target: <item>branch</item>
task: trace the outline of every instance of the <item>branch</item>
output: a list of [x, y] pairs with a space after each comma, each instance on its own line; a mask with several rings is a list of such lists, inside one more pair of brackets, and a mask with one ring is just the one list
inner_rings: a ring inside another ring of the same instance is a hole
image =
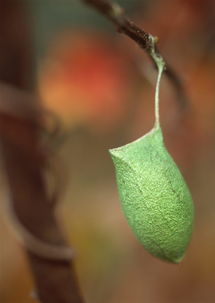
[[0, 112], [0, 130], [1, 146], [6, 176], [8, 183], [8, 212], [11, 225], [21, 239], [29, 260], [33, 273], [39, 299], [44, 303], [83, 303], [77, 282], [77, 279], [72, 262], [72, 250], [67, 246], [61, 231], [58, 226], [44, 180], [44, 172], [47, 162], [47, 147], [41, 147], [39, 138], [40, 130], [39, 124], [34, 121], [6, 113]]
[[[158, 39], [137, 26], [136, 24], [127, 18], [125, 14], [123, 9], [117, 3], [111, 2], [108, 0], [81, 0], [98, 11], [102, 14], [113, 23], [116, 27], [118, 32], [124, 34], [129, 37], [139, 45], [143, 49], [144, 49], [155, 66], [157, 67], [155, 57], [163, 59], [156, 45]], [[188, 100], [186, 95], [184, 89], [182, 81], [178, 76], [174, 69], [164, 59], [165, 65], [165, 73], [169, 80], [172, 84], [174, 86], [179, 104], [182, 110], [188, 107]]]
[[[29, 80], [32, 74], [31, 55], [31, 36], [30, 27], [27, 21], [28, 13], [25, 9], [25, 1], [19, 0], [0, 0], [0, 80], [8, 84], [6, 85], [0, 84], [0, 132], [1, 154], [3, 161], [8, 188], [9, 199], [7, 203], [10, 207], [7, 212], [12, 215], [10, 223], [20, 234], [27, 257], [32, 271], [38, 297], [41, 303], [83, 303], [71, 257], [71, 250], [67, 245], [55, 216], [44, 177], [44, 171], [47, 167], [48, 157], [47, 151], [49, 148], [48, 144], [41, 146], [41, 123], [44, 117], [36, 98], [24, 92], [30, 88]], [[15, 86], [20, 89], [11, 88]]]

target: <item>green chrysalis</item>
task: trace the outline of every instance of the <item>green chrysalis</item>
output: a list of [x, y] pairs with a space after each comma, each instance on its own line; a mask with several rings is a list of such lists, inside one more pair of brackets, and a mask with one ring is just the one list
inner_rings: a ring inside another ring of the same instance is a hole
[[129, 224], [138, 239], [143, 245], [148, 252], [157, 257], [170, 262], [178, 263], [182, 260], [192, 234], [193, 216], [193, 207], [192, 198], [188, 188], [178, 168], [166, 149], [163, 142], [163, 138], [159, 120], [159, 88], [161, 76], [164, 66], [162, 58], [156, 58], [158, 63], [158, 77], [156, 86], [155, 101], [155, 125], [152, 130], [142, 137], [133, 142], [118, 148], [111, 149], [110, 151], [115, 167], [118, 186], [122, 207]]

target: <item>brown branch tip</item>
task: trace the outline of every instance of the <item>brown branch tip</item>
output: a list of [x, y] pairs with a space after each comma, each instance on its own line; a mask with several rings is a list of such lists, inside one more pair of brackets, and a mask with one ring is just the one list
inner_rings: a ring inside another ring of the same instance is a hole
[[122, 7], [116, 3], [106, 0], [82, 0], [83, 2], [92, 7], [107, 18], [109, 20], [116, 26], [118, 32], [124, 34], [130, 38], [140, 46], [145, 51], [156, 67], [157, 67], [157, 62], [156, 58], [164, 61], [165, 67], [165, 73], [169, 80], [172, 84], [175, 90], [177, 98], [179, 104], [181, 109], [187, 108], [189, 103], [186, 95], [184, 89], [182, 81], [173, 68], [163, 58], [159, 50], [156, 45], [158, 39], [149, 33], [148, 33], [139, 27], [126, 16]]

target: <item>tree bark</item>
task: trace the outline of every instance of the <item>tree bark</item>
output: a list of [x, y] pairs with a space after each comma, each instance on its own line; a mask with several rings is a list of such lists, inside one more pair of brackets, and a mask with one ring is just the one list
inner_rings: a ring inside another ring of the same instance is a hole
[[[84, 303], [80, 293], [73, 264], [63, 253], [67, 247], [63, 236], [57, 223], [50, 201], [44, 179], [44, 171], [48, 158], [48, 154], [40, 145], [40, 120], [39, 112], [35, 111], [35, 115], [17, 115], [13, 113], [2, 111], [0, 106], [0, 136], [2, 148], [2, 155], [9, 187], [12, 206], [16, 219], [23, 228], [32, 238], [50, 249], [50, 256], [36, 249], [23, 238], [24, 246], [32, 271], [35, 282], [37, 295], [40, 301], [44, 303]], [[16, 87], [22, 90], [29, 90], [31, 86], [29, 79], [32, 79], [32, 61], [31, 50], [32, 46], [25, 2], [20, 0], [0, 0], [0, 81]], [[0, 103], [7, 107], [9, 95], [1, 95], [1, 88], [0, 90]], [[13, 103], [20, 102], [23, 96], [12, 92], [9, 97], [14, 96]], [[26, 95], [27, 102], [32, 102], [33, 99]], [[54, 254], [55, 248], [59, 254]]]

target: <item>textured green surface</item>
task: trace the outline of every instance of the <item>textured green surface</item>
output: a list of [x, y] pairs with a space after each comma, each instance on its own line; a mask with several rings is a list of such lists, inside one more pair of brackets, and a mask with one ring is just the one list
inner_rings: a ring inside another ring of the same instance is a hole
[[121, 147], [109, 150], [111, 154], [115, 167], [118, 186], [123, 210], [128, 222], [136, 236], [148, 252], [157, 257], [172, 262], [177, 263], [181, 261], [189, 243], [192, 231], [193, 219], [193, 207], [191, 195], [185, 182], [179, 170], [163, 144], [163, 137], [159, 125], [150, 132], [136, 141]]

